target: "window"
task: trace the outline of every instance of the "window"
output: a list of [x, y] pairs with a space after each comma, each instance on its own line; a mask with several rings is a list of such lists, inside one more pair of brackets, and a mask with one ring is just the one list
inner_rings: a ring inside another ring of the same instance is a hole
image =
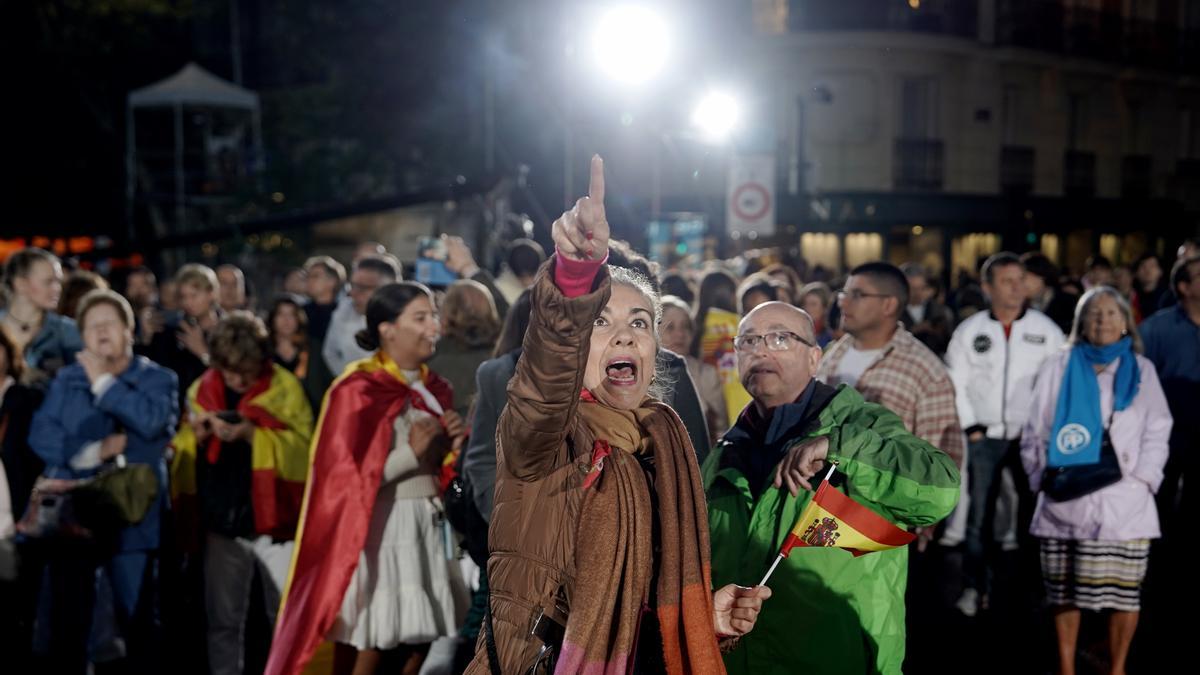
[[1078, 150], [1086, 134], [1087, 122], [1087, 100], [1084, 95], [1073, 94], [1068, 97], [1068, 129], [1067, 148], [1071, 150]]
[[901, 83], [901, 116], [900, 125], [901, 137], [911, 139], [933, 139], [938, 138], [937, 82], [932, 78], [904, 78]]
[[1020, 145], [1019, 139], [1021, 135], [1020, 131], [1023, 125], [1021, 123], [1022, 113], [1021, 106], [1023, 97], [1020, 86], [1006, 85], [1003, 90], [1002, 107], [1002, 124], [1003, 144], [1011, 146]]
[[1196, 108], [1184, 108], [1179, 111], [1179, 159], [1200, 159], [1200, 133], [1197, 133], [1197, 119]]
[[1143, 144], [1141, 140], [1143, 128], [1143, 106], [1138, 102], [1129, 102], [1127, 105], [1128, 109], [1127, 142], [1126, 142], [1128, 154], [1140, 154]]

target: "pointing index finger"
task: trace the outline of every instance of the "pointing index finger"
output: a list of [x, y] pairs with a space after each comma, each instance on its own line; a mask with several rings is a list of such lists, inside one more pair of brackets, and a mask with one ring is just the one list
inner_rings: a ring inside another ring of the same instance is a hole
[[602, 207], [605, 195], [604, 170], [604, 163], [602, 158], [598, 154], [594, 154], [591, 160], [589, 188], [589, 198], [597, 203]]

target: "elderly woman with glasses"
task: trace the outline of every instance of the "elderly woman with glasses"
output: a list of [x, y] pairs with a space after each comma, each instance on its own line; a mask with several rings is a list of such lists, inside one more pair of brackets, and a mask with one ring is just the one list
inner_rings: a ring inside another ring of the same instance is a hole
[[1161, 535], [1154, 495], [1162, 482], [1173, 420], [1153, 363], [1141, 355], [1143, 348], [1130, 305], [1116, 289], [1102, 285], [1086, 292], [1078, 303], [1067, 349], [1043, 361], [1034, 390], [1030, 417], [1021, 435], [1021, 457], [1032, 489], [1039, 493], [1030, 533], [1041, 540], [1041, 562], [1047, 601], [1053, 607], [1061, 674], [1073, 674], [1081, 610], [1107, 611], [1112, 673], [1122, 673], [1139, 617], [1141, 585], [1146, 573], [1151, 540]]

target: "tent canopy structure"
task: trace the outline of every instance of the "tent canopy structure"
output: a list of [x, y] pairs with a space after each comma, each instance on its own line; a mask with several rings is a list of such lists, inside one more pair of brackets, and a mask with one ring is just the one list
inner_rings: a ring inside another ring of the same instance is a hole
[[151, 209], [157, 237], [164, 236], [168, 228], [179, 232], [184, 228], [189, 200], [185, 183], [185, 159], [184, 108], [229, 109], [249, 114], [253, 148], [251, 157], [254, 172], [259, 174], [258, 190], [261, 190], [261, 158], [263, 157], [260, 100], [257, 93], [220, 78], [193, 62], [189, 62], [174, 74], [158, 82], [130, 92], [127, 97], [126, 120], [126, 221], [130, 241], [136, 240], [134, 221], [135, 203], [139, 181], [139, 169], [137, 151], [135, 110], [142, 109], [165, 108], [170, 110], [173, 118], [173, 202], [175, 218], [173, 223], [168, 223], [158, 208]]
[[167, 107], [177, 105], [189, 105], [238, 108], [257, 110], [259, 106], [259, 96], [254, 92], [219, 78], [193, 62], [189, 62], [178, 72], [160, 81], [128, 93], [129, 108], [154, 107]]

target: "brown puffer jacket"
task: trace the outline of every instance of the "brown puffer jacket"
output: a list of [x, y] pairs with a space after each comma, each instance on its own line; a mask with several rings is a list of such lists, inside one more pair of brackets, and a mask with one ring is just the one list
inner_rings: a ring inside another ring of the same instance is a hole
[[[594, 320], [610, 299], [610, 282], [606, 268], [601, 268], [592, 292], [576, 298], [566, 298], [553, 283], [553, 257], [541, 269], [531, 292], [532, 311], [521, 357], [509, 385], [507, 403], [497, 426], [497, 467], [495, 501], [489, 534], [490, 555], [488, 569], [496, 644], [503, 674], [523, 673], [534, 660], [542, 644], [530, 631], [544, 607], [552, 615], [560, 588], [568, 607], [575, 579], [575, 546], [584, 477], [588, 470], [594, 436], [576, 413]], [[469, 675], [487, 675], [491, 672], [487, 658], [486, 624], [477, 644], [475, 658], [465, 672]]]

